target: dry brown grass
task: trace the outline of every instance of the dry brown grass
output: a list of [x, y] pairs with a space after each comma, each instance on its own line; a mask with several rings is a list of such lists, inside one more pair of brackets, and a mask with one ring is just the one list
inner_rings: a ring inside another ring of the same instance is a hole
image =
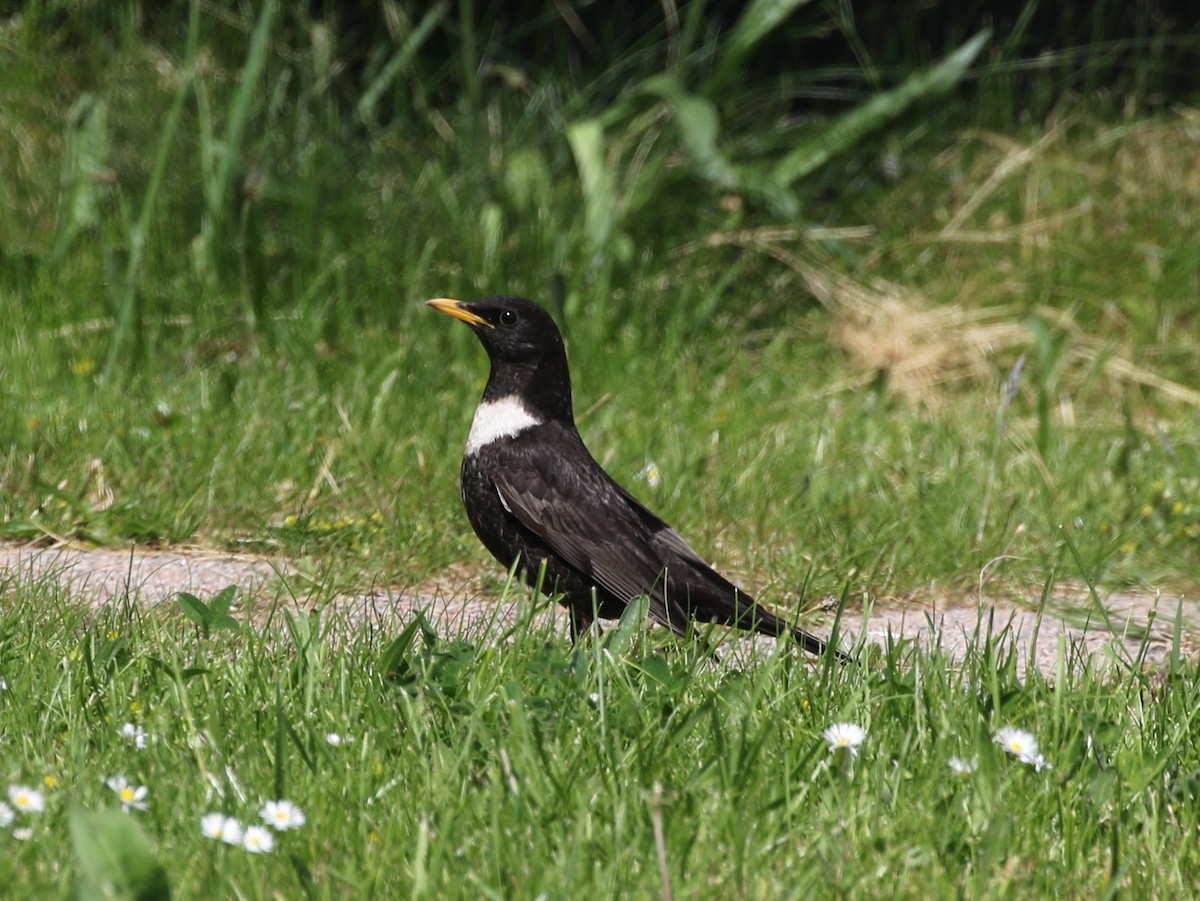
[[[732, 246], [770, 257], [793, 274], [808, 293], [830, 312], [829, 336], [845, 353], [854, 374], [832, 387], [836, 390], [868, 383], [886, 372], [888, 389], [909, 401], [938, 409], [965, 390], [996, 387], [1017, 357], [1033, 348], [1035, 337], [1028, 323], [1032, 315], [1069, 336], [1059, 385], [1068, 392], [1094, 379], [1107, 391], [1139, 386], [1170, 402], [1200, 407], [1200, 392], [1134, 360], [1135, 349], [1121, 334], [1128, 321], [1117, 293], [1152, 287], [1163, 254], [1149, 243], [1144, 250], [1145, 271], [1119, 273], [1112, 303], [1106, 303], [1104, 328], [1088, 330], [1077, 317], [1066, 285], [1064, 307], [1029, 302], [1024, 268], [1052, 265], [1055, 254], [1094, 254], [1095, 241], [1142, 233], [1147, 215], [1175, 216], [1186, 229], [1200, 204], [1200, 111], [1183, 108], [1165, 119], [1114, 126], [1081, 125], [1068, 115], [1051, 124], [1030, 144], [979, 129], [967, 132], [935, 162], [948, 175], [946, 195], [925, 197], [928, 213], [911, 212], [913, 226], [905, 238], [880, 245], [852, 276], [842, 271], [816, 246], [815, 238], [857, 239], [870, 229], [848, 229], [836, 232], [775, 228], [716, 233], [703, 246]], [[1195, 344], [1195, 336], [1172, 334], [1170, 316], [1164, 316], [1157, 337], [1162, 346], [1138, 345], [1135, 356], [1151, 360], [1171, 342], [1175, 352], [1181, 340]], [[911, 259], [912, 285], [872, 276], [886, 258]], [[980, 253], [995, 260], [993, 271], [980, 276]], [[930, 229], [922, 218], [939, 222]], [[1100, 273], [1108, 261], [1096, 261]]]

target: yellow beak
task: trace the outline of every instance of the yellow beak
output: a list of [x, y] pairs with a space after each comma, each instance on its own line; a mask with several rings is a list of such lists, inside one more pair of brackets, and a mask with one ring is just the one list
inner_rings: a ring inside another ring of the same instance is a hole
[[493, 324], [470, 310], [466, 305], [459, 301], [447, 298], [437, 298], [426, 301], [426, 304], [443, 313], [465, 322], [473, 326], [483, 326], [489, 328], [494, 328]]

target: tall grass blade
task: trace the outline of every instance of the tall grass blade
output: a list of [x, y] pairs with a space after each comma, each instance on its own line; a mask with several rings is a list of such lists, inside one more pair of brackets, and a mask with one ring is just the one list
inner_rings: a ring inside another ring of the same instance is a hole
[[108, 142], [107, 105], [104, 100], [86, 91], [73, 104], [69, 113], [62, 176], [63, 196], [59, 204], [58, 232], [50, 256], [52, 260], [60, 260], [78, 233], [100, 224], [100, 200], [104, 191], [103, 176], [108, 166]]
[[397, 50], [387, 61], [360, 98], [356, 106], [356, 112], [362, 121], [373, 121], [375, 109], [382, 95], [393, 83], [399, 74], [407, 68], [415, 55], [447, 12], [448, 4], [442, 0], [431, 7]]
[[734, 26], [721, 63], [719, 80], [738, 65], [749, 51], [781, 24], [799, 7], [807, 4], [811, 0], [752, 0]]
[[604, 131], [601, 123], [594, 118], [572, 123], [567, 129], [567, 138], [581, 176], [585, 207], [584, 214], [585, 235], [592, 249], [603, 248], [611, 235], [615, 220], [615, 194], [611, 176], [606, 163]]
[[843, 115], [819, 133], [793, 149], [775, 166], [774, 179], [784, 185], [791, 185], [822, 167], [835, 155], [859, 142], [865, 135], [897, 117], [919, 99], [947, 91], [960, 81], [990, 36], [990, 30], [983, 30], [951, 55], [930, 69], [912, 76], [899, 86], [878, 96]]
[[269, 2], [263, 6], [253, 32], [245, 63], [240, 74], [237, 90], [230, 105], [227, 125], [223, 141], [214, 156], [216, 169], [205, 174], [205, 210], [196, 257], [197, 267], [201, 273], [211, 272], [212, 253], [238, 157], [237, 151], [240, 146], [253, 100], [259, 90], [259, 84], [266, 61], [269, 35], [277, 7], [275, 3]]
[[140, 345], [144, 325], [137, 307], [138, 285], [143, 257], [145, 236], [150, 226], [155, 204], [162, 182], [170, 152], [182, 113], [184, 102], [195, 77], [195, 62], [198, 40], [200, 0], [192, 0], [189, 10], [188, 36], [185, 55], [184, 76], [177, 89], [166, 119], [137, 222], [130, 226], [126, 270], [117, 296], [115, 325], [109, 339], [105, 362], [100, 374], [104, 380], [110, 377], [131, 339], [136, 338], [135, 344]]

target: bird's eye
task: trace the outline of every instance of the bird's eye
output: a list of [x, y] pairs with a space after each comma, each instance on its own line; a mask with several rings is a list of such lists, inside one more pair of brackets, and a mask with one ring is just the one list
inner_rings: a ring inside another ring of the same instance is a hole
[[500, 324], [506, 327], [512, 327], [517, 323], [518, 315], [513, 309], [506, 309], [501, 312], [499, 319]]

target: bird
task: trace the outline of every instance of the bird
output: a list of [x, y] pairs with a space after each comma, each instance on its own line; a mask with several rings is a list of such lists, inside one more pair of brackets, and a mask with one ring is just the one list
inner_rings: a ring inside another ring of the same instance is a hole
[[619, 619], [633, 599], [648, 596], [650, 619], [684, 636], [700, 621], [791, 639], [815, 656], [829, 651], [842, 662], [851, 658], [815, 635], [787, 623], [715, 570], [673, 529], [614, 480], [588, 451], [574, 421], [570, 376], [564, 340], [552, 316], [535, 301], [511, 295], [495, 295], [468, 302], [445, 298], [428, 299], [427, 306], [470, 325], [490, 360], [490, 373], [470, 428], [461, 469], [461, 495], [469, 522], [486, 549], [504, 566], [516, 569], [528, 585], [557, 596], [569, 614], [571, 640], [575, 642], [599, 619]]

